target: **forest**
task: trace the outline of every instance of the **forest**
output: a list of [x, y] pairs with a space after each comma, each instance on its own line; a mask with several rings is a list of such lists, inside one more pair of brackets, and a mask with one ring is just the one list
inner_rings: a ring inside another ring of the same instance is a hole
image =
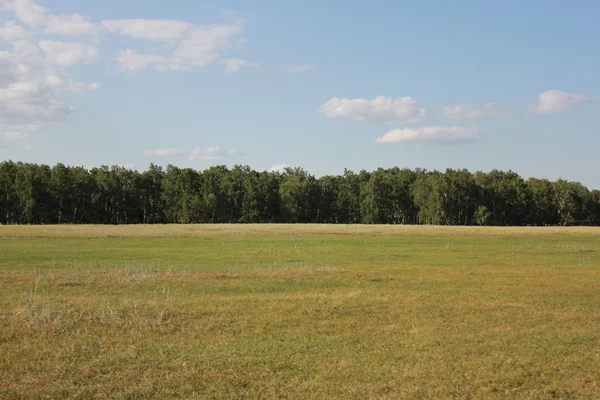
[[281, 172], [256, 171], [247, 166], [215, 166], [202, 171], [168, 165], [165, 169], [152, 163], [144, 173], [116, 166], [88, 169], [60, 164], [53, 166], [6, 161], [0, 163], [0, 224], [110, 224], [207, 223], [317, 223], [340, 224], [408, 224], [504, 226], [539, 226], [600, 225], [600, 190], [590, 190], [578, 182], [530, 178], [526, 180], [513, 171], [474, 172], [448, 169], [444, 172], [393, 168], [355, 173], [347, 169], [341, 176], [325, 176], [317, 178], [301, 168], [288, 168]]

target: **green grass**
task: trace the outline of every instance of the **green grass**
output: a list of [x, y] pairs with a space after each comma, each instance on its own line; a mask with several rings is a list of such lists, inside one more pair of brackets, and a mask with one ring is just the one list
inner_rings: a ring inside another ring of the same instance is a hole
[[200, 398], [228, 399], [285, 398], [597, 398], [600, 391], [600, 228], [470, 228], [355, 226], [204, 225], [200, 226], [50, 227], [0, 227], [0, 398]]

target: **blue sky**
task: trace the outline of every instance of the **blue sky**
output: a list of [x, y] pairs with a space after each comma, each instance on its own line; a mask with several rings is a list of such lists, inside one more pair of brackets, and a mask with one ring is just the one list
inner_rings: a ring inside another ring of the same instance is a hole
[[317, 175], [342, 173], [344, 168], [359, 170], [393, 166], [430, 169], [465, 168], [472, 170], [511, 169], [526, 177], [566, 178], [600, 189], [600, 78], [600, 55], [598, 51], [600, 3], [596, 1], [508, 1], [498, 2], [466, 1], [314, 1], [294, 2], [272, 1], [165, 1], [0, 0], [0, 158], [53, 164], [57, 162], [84, 166], [127, 165], [142, 170], [151, 162], [203, 169], [215, 164], [245, 164], [260, 170], [285, 165], [300, 166]]

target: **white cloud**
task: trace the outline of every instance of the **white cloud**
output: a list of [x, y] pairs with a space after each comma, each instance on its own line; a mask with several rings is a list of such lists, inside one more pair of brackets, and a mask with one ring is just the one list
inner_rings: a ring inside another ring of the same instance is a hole
[[96, 91], [100, 88], [100, 85], [96, 83], [89, 84], [85, 84], [80, 82], [73, 81], [69, 81], [69, 89], [74, 92], [79, 93], [83, 93], [87, 92]]
[[540, 114], [548, 114], [561, 112], [574, 107], [579, 104], [589, 102], [592, 100], [580, 93], [575, 93], [571, 94], [561, 91], [553, 90], [541, 93], [538, 98], [538, 105], [531, 107], [534, 111]]
[[5, 8], [14, 11], [15, 14], [18, 20], [34, 28], [38, 28], [44, 24], [46, 16], [46, 9], [32, 0], [13, 0], [6, 2]]
[[73, 14], [69, 15], [50, 15], [47, 20], [46, 33], [56, 35], [72, 36], [76, 37], [95, 36], [102, 32], [98, 26], [91, 22], [90, 18], [77, 14]]
[[129, 50], [120, 51], [117, 56], [117, 61], [121, 70], [125, 72], [132, 72], [138, 70], [144, 69], [151, 65], [159, 66], [165, 64], [165, 58], [161, 56], [143, 55], [138, 53], [134, 50], [128, 49]]
[[507, 114], [499, 110], [492, 104], [488, 104], [481, 108], [477, 108], [467, 104], [466, 104], [449, 107], [444, 107], [443, 114], [447, 119], [456, 120], [476, 120], [496, 118], [506, 115]]
[[[127, 23], [113, 23], [104, 25], [118, 32], [122, 30], [129, 32], [129, 35], [149, 40], [167, 40], [172, 50], [162, 54], [144, 54], [132, 49], [120, 51], [117, 56], [120, 69], [127, 72], [131, 72], [151, 67], [161, 72], [188, 70], [193, 68], [202, 67], [212, 63], [219, 59], [220, 52], [231, 48], [234, 40], [241, 32], [242, 28], [241, 23], [229, 24], [219, 24], [206, 26], [173, 24], [180, 21], [162, 21], [171, 23], [175, 26], [167, 29], [170, 24], [165, 24], [162, 30], [154, 33], [147, 32], [143, 23], [135, 23], [133, 27], [129, 26], [134, 21], [149, 21], [143, 20], [127, 20]], [[238, 59], [224, 60], [229, 71], [234, 72], [245, 66], [257, 66], [253, 63]], [[157, 24], [161, 21], [152, 21]]]
[[28, 151], [32, 151], [33, 150], [33, 146], [31, 145], [25, 145], [24, 148], [24, 150]]
[[186, 154], [186, 151], [181, 149], [171, 148], [166, 148], [162, 149], [154, 149], [144, 150], [144, 155], [147, 157], [165, 157], [178, 156], [182, 156]]
[[225, 70], [226, 74], [232, 74], [239, 71], [243, 67], [253, 67], [255, 68], [259, 66], [259, 64], [255, 62], [252, 62], [245, 60], [237, 58], [230, 59], [221, 61], [225, 66]]
[[285, 68], [287, 72], [296, 73], [302, 72], [311, 71], [314, 69], [314, 65], [310, 64], [290, 64], [285, 67]]
[[22, 61], [32, 63], [34, 60], [38, 67], [43, 65], [43, 60], [37, 58], [38, 54], [40, 50], [37, 45], [28, 41], [24, 40], [13, 41], [12, 45], [15, 52], [10, 55], [13, 57], [21, 57]]
[[236, 149], [226, 150], [216, 146], [205, 148], [198, 147], [192, 150], [188, 158], [191, 160], [195, 160], [198, 159], [206, 161], [215, 160], [219, 160], [224, 158], [228, 156], [234, 156], [239, 154], [239, 151]]
[[72, 108], [63, 103], [62, 94], [64, 86], [71, 82], [68, 76], [59, 72], [44, 63], [44, 59], [39, 56], [35, 46], [20, 45], [14, 47], [22, 51], [8, 52], [0, 52], [0, 131], [28, 131], [37, 130], [64, 120], [71, 113]]
[[383, 136], [376, 139], [375, 143], [385, 144], [394, 143], [413, 143], [419, 146], [430, 145], [453, 144], [471, 141], [477, 137], [477, 131], [474, 129], [468, 129], [464, 127], [452, 126], [448, 127], [442, 126], [427, 126], [429, 127], [409, 128], [391, 130]]
[[201, 26], [195, 26], [190, 33], [179, 45], [170, 56], [187, 67], [201, 67], [209, 64], [218, 59], [220, 51], [231, 48], [233, 39], [241, 33], [242, 27], [240, 24], [217, 24], [219, 25]]
[[275, 165], [268, 169], [268, 172], [276, 172], [283, 173], [288, 168], [293, 168], [294, 166], [287, 164], [278, 164], [280, 165]]
[[51, 64], [65, 67], [77, 64], [88, 64], [94, 61], [98, 58], [98, 50], [93, 45], [89, 45], [76, 42], [50, 41], [40, 41], [39, 46], [46, 55], [47, 62]]
[[186, 21], [168, 20], [127, 19], [121, 20], [106, 20], [101, 22], [105, 29], [111, 33], [124, 36], [129, 36], [133, 38], [157, 41], [170, 41], [182, 38], [185, 33], [190, 29], [192, 25]]
[[118, 165], [122, 168], [130, 170], [134, 170], [136, 169], [136, 165], [132, 163], [127, 163], [129, 164], [124, 164]]
[[48, 125], [52, 125], [65, 119], [72, 112], [72, 108], [68, 107], [63, 103], [59, 92], [53, 88], [40, 82], [19, 82], [9, 84], [7, 88], [0, 89], [0, 126], [25, 130], [36, 130]]
[[13, 21], [7, 21], [1, 29], [0, 27], [0, 38], [6, 41], [11, 42], [21, 40], [28, 39], [33, 36], [33, 33], [27, 30]]
[[14, 141], [23, 140], [28, 138], [28, 134], [27, 133], [17, 132], [7, 132], [3, 133], [0, 133], [0, 139], [7, 141]]
[[219, 160], [228, 157], [238, 155], [241, 153], [236, 149], [225, 150], [217, 146], [207, 147], [207, 148], [198, 147], [189, 151], [182, 149], [172, 148], [158, 149], [144, 150], [144, 155], [147, 157], [160, 157], [179, 156], [188, 155], [189, 160], [196, 160], [196, 159], [208, 161], [209, 160]]
[[239, 22], [234, 24], [219, 24], [204, 26], [194, 26], [189, 35], [185, 37], [179, 46], [174, 50], [174, 56], [189, 59], [200, 59], [216, 57], [219, 50], [231, 48], [232, 39], [241, 33], [242, 26]]
[[[237, 20], [213, 25], [197, 25], [184, 21], [135, 19], [104, 21], [96, 24], [87, 16], [80, 14], [55, 14], [40, 5], [47, 2], [31, 0], [0, 0], [0, 40], [4, 44], [0, 53], [0, 132], [29, 132], [46, 128], [65, 120], [75, 110], [64, 102], [65, 92], [91, 92], [99, 89], [99, 84], [76, 82], [64, 70], [74, 65], [91, 63], [99, 59], [98, 49], [100, 34], [108, 32], [118, 35], [153, 42], [142, 43], [143, 47], [120, 51], [117, 55], [118, 66], [124, 71], [135, 71], [150, 68], [163, 72], [193, 69], [215, 63], [223, 62], [227, 73], [233, 73], [244, 67], [255, 67], [257, 63], [230, 56], [225, 59], [220, 53], [235, 49], [242, 39], [243, 22]], [[159, 156], [168, 153], [169, 149], [146, 150], [150, 156]], [[197, 151], [197, 158], [221, 157], [219, 153], [203, 155]], [[72, 37], [76, 39], [54, 40], [56, 35]], [[236, 150], [224, 150], [224, 156], [236, 155]], [[178, 155], [191, 155], [189, 151], [180, 150]]]
[[406, 97], [394, 99], [387, 97], [379, 96], [372, 100], [357, 98], [359, 99], [334, 98], [326, 102], [320, 109], [321, 113], [330, 118], [348, 118], [361, 121], [395, 122], [412, 123], [420, 121], [426, 117], [426, 110], [414, 99], [410, 97]]
[[225, 151], [216, 145], [215, 147], [201, 148], [199, 147], [194, 149], [190, 152], [189, 159], [192, 160], [198, 159], [205, 160], [216, 160], [224, 158]]

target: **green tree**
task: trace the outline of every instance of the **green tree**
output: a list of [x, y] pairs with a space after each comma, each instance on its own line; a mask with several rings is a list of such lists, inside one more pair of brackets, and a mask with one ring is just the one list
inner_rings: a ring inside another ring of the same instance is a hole
[[480, 206], [479, 206], [475, 212], [474, 217], [475, 223], [480, 226], [487, 226], [489, 223], [490, 218], [491, 220], [491, 214], [487, 207], [482, 205]]
[[530, 178], [527, 182], [527, 186], [530, 197], [530, 203], [529, 212], [527, 216], [527, 223], [530, 225], [536, 225], [540, 226], [545, 225], [557, 225], [560, 218], [556, 204], [556, 196], [553, 185], [548, 179], [542, 179]]
[[279, 174], [264, 171], [259, 173], [252, 171], [246, 175], [244, 183], [244, 196], [242, 202], [242, 222], [247, 223], [271, 223], [279, 221]]
[[349, 170], [345, 169], [343, 176], [341, 176], [338, 182], [338, 191], [336, 205], [338, 223], [345, 223], [352, 224], [361, 222], [360, 187], [360, 182], [356, 174]]
[[167, 167], [162, 179], [161, 184], [162, 189], [161, 202], [164, 208], [163, 211], [165, 215], [167, 222], [172, 223], [177, 223], [184, 222], [182, 219], [181, 200], [183, 189], [180, 182], [181, 170], [177, 167], [170, 164]]
[[477, 199], [478, 195], [478, 188], [472, 174], [466, 170], [455, 170], [449, 169], [444, 173], [436, 171], [428, 173], [424, 172], [419, 174], [412, 188], [414, 202], [419, 210], [419, 222], [426, 224], [449, 225], [471, 225], [474, 221], [474, 214], [478, 207]]
[[93, 200], [97, 194], [98, 190], [95, 179], [90, 172], [82, 167], [73, 167], [70, 174], [73, 180], [71, 197], [72, 201], [73, 213], [71, 220], [74, 223], [92, 223], [101, 224], [106, 222], [103, 216], [99, 214]]
[[289, 168], [282, 172], [257, 172], [246, 166], [213, 166], [201, 172], [190, 168], [182, 169], [169, 165], [165, 170], [153, 164], [143, 173], [116, 166], [95, 168], [89, 171], [81, 167], [70, 167], [59, 163], [53, 167], [4, 161], [0, 165], [0, 223], [27, 223], [31, 224], [72, 223], [123, 224], [148, 223], [348, 223], [470, 225], [600, 225], [600, 191], [589, 191], [582, 183], [559, 180], [555, 182], [532, 178], [525, 182], [517, 173], [494, 170], [488, 173], [448, 169], [444, 172], [393, 168], [355, 173], [346, 169], [342, 176], [324, 176], [317, 179], [301, 168]]
[[340, 214], [337, 206], [339, 193], [339, 184], [340, 178], [335, 176], [324, 176], [317, 180], [318, 186], [318, 200], [316, 222], [321, 223], [340, 223]]
[[5, 224], [11, 224], [19, 222], [19, 198], [16, 189], [16, 178], [18, 170], [22, 165], [10, 161], [0, 162], [0, 216]]
[[317, 206], [318, 208], [319, 188], [316, 179], [301, 168], [287, 168], [283, 174], [280, 186], [281, 209], [283, 220], [290, 223], [309, 223], [316, 222], [318, 215]]
[[168, 222], [165, 213], [165, 207], [162, 196], [163, 181], [164, 173], [162, 167], [156, 165], [151, 163], [147, 171], [143, 172], [141, 175], [141, 193], [143, 205], [143, 213], [142, 222], [151, 224]]
[[560, 224], [564, 226], [570, 225], [586, 223], [587, 211], [589, 204], [590, 194], [587, 188], [586, 188], [578, 182], [572, 182], [560, 179], [554, 183], [554, 197], [560, 219]]
[[72, 222], [73, 208], [73, 199], [72, 197], [75, 189], [73, 180], [71, 174], [71, 169], [60, 163], [58, 163], [51, 169], [50, 186], [50, 193], [54, 200], [56, 214], [55, 218], [57, 223]]
[[19, 199], [20, 215], [20, 223], [33, 224], [44, 224], [56, 222], [52, 215], [53, 203], [53, 199], [49, 189], [51, 170], [47, 165], [23, 164], [17, 171], [15, 179], [15, 191]]
[[485, 205], [491, 213], [490, 222], [491, 225], [509, 226], [517, 226], [526, 224], [529, 202], [529, 195], [526, 184], [520, 176], [514, 172], [510, 171], [506, 172], [495, 170], [488, 173], [478, 172], [474, 175], [476, 183], [480, 186], [480, 205]]

